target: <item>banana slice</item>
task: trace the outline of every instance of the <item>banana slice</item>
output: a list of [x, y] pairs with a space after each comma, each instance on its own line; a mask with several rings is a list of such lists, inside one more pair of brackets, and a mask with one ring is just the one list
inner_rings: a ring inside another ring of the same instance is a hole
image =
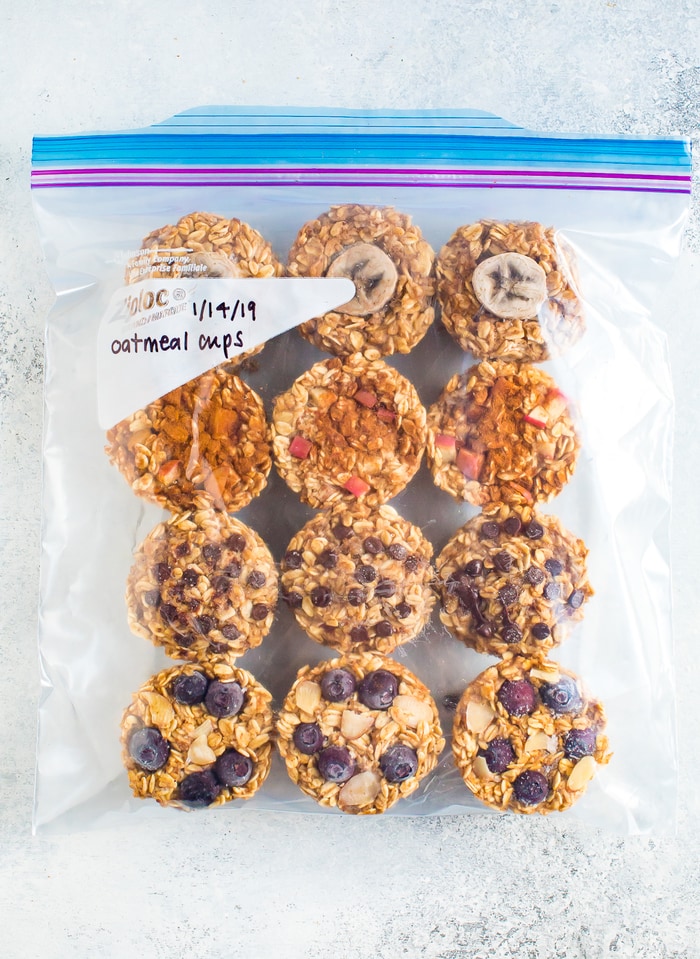
[[540, 307], [547, 297], [546, 275], [542, 267], [532, 258], [516, 252], [509, 252], [490, 257], [478, 264], [473, 272], [472, 283], [474, 292], [478, 300], [491, 314], [503, 319], [522, 320], [535, 317]]
[[380, 311], [391, 298], [396, 288], [398, 277], [395, 265], [385, 252], [373, 244], [360, 242], [346, 248], [331, 263], [327, 271], [327, 276], [349, 278], [355, 283], [356, 292], [354, 297], [346, 303], [336, 308], [336, 312], [359, 316]]
[[230, 277], [239, 278], [245, 275], [231, 258], [225, 254], [203, 251], [194, 253], [190, 255], [190, 262], [195, 265], [204, 266], [206, 271], [197, 271], [197, 275], [201, 275], [210, 278], [225, 278]]

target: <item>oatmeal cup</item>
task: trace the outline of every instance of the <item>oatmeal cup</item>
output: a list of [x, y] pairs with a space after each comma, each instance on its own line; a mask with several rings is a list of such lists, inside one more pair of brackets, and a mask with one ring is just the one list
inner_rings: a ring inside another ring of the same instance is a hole
[[422, 339], [434, 319], [434, 252], [410, 217], [391, 208], [347, 204], [333, 207], [302, 227], [291, 249], [288, 260], [288, 275], [302, 277], [347, 277], [355, 283], [356, 293], [352, 300], [332, 311], [306, 322], [299, 327], [302, 335], [319, 348], [342, 357], [362, 351], [370, 359], [394, 353], [407, 353]]
[[382, 504], [402, 490], [418, 470], [425, 446], [425, 412], [415, 388], [407, 379], [381, 360], [369, 361], [359, 353], [343, 359], [333, 358], [317, 363], [276, 399], [272, 420], [273, 449], [278, 472], [294, 492], [299, 493], [302, 500], [315, 508], [326, 508], [359, 500], [372, 507]]
[[191, 380], [123, 420], [107, 432], [106, 452], [110, 460], [120, 471], [136, 494], [174, 512], [196, 508], [207, 498], [216, 509], [235, 511], [242, 509], [265, 487], [271, 466], [269, 430], [262, 401], [256, 392], [224, 367], [219, 367]]
[[437, 583], [442, 603], [440, 619], [453, 636], [478, 652], [501, 656], [509, 654], [545, 654], [565, 639], [575, 623], [583, 618], [585, 603], [594, 592], [587, 578], [586, 558], [588, 551], [583, 541], [575, 537], [563, 527], [556, 517], [540, 514], [529, 507], [514, 508], [503, 506], [471, 519], [451, 538], [437, 559]]
[[203, 508], [174, 516], [155, 527], [137, 549], [127, 583], [126, 597], [129, 626], [134, 633], [163, 648], [168, 656], [208, 664], [231, 662], [247, 650], [258, 646], [272, 627], [278, 597], [278, 576], [273, 558], [264, 542], [254, 530], [228, 515], [209, 508]]
[[437, 261], [437, 295], [441, 306], [443, 324], [462, 349], [480, 358], [500, 358], [538, 362], [561, 354], [581, 337], [585, 328], [583, 306], [576, 292], [575, 259], [571, 247], [553, 230], [535, 222], [503, 222], [484, 220], [459, 228], [440, 252]]
[[444, 746], [437, 708], [428, 688], [407, 669], [390, 659], [372, 653], [360, 653], [301, 668], [277, 719], [277, 743], [291, 779], [308, 795], [324, 806], [334, 807], [351, 814], [381, 814], [398, 800], [411, 794], [434, 768]]
[[483, 361], [464, 373], [453, 376], [437, 401], [428, 411], [427, 461], [435, 483], [458, 500], [466, 500], [478, 506], [531, 505], [548, 500], [557, 495], [572, 476], [579, 450], [579, 443], [572, 419], [569, 403], [552, 378], [534, 365]]
[[[126, 270], [126, 283], [131, 284], [145, 279], [210, 278], [267, 278], [284, 275], [284, 269], [261, 234], [245, 222], [204, 212], [194, 212], [183, 217], [174, 225], [169, 224], [153, 231], [143, 239], [141, 250], [128, 262]], [[226, 364], [228, 369], [237, 369], [263, 350], [264, 343], [235, 357]]]
[[509, 657], [484, 671], [469, 685], [458, 703], [453, 728], [453, 753], [456, 764], [466, 784], [478, 799], [497, 810], [521, 813], [547, 813], [564, 810], [581, 797], [600, 765], [609, 763], [611, 756], [605, 734], [606, 719], [603, 705], [589, 696], [576, 676], [558, 665], [540, 658]]
[[270, 694], [245, 670], [222, 664], [205, 668], [188, 664], [167, 669], [150, 678], [132, 697], [132, 704], [124, 711], [121, 727], [122, 757], [133, 793], [138, 798], [153, 798], [161, 805], [190, 809], [221, 805], [236, 799], [249, 799], [260, 787], [270, 771], [272, 749], [273, 717]]
[[315, 516], [292, 539], [282, 562], [281, 586], [283, 598], [293, 611], [298, 623], [312, 639], [343, 652], [371, 650], [386, 654], [416, 636], [428, 622], [435, 600], [433, 589], [432, 547], [420, 530], [387, 505], [372, 510], [363, 503], [351, 507], [339, 506]]

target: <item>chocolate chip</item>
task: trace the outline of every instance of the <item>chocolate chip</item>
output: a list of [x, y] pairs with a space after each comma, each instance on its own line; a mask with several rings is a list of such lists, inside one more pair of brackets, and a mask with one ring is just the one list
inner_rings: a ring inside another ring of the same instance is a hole
[[285, 555], [283, 561], [287, 569], [298, 569], [301, 567], [303, 560], [302, 553], [297, 550], [290, 550]]
[[487, 639], [491, 638], [493, 634], [493, 630], [491, 625], [484, 622], [478, 626], [477, 630], [477, 634], [481, 637]]
[[241, 635], [241, 631], [233, 624], [227, 624], [221, 628], [221, 632], [224, 637], [228, 640], [233, 641], [238, 639]]
[[532, 585], [537, 585], [543, 582], [545, 577], [543, 572], [538, 568], [533, 566], [528, 569], [525, 574], [525, 578], [528, 583]]
[[498, 538], [500, 531], [500, 527], [498, 523], [493, 521], [487, 521], [482, 526], [480, 532], [481, 537], [485, 539], [489, 539], [493, 540]]
[[249, 575], [247, 581], [247, 585], [254, 589], [262, 588], [266, 582], [266, 576], [262, 571], [254, 570]]
[[531, 632], [534, 638], [538, 640], [544, 640], [548, 638], [550, 634], [550, 629], [548, 625], [542, 621], [533, 625], [531, 629]]
[[525, 526], [524, 532], [528, 539], [540, 539], [544, 534], [544, 530], [541, 524], [534, 521], [532, 521]]
[[337, 523], [332, 529], [332, 532], [339, 541], [343, 541], [353, 534], [352, 527], [345, 526], [341, 523]]
[[202, 549], [202, 554], [205, 560], [212, 566], [216, 565], [221, 555], [221, 547], [215, 544], [205, 544]]
[[224, 653], [228, 651], [228, 644], [212, 640], [209, 640], [209, 651], [216, 653]]
[[175, 549], [175, 556], [178, 558], [182, 558], [190, 552], [190, 547], [188, 542], [181, 542]]
[[420, 557], [414, 554], [410, 554], [404, 562], [405, 569], [409, 572], [417, 572], [421, 565], [421, 561]]
[[395, 608], [395, 612], [398, 618], [402, 619], [406, 618], [411, 615], [412, 610], [409, 604], [403, 602], [398, 604]]
[[165, 563], [157, 563], [152, 569], [152, 574], [155, 580], [160, 584], [162, 584], [167, 581], [171, 574], [171, 569], [169, 565]]
[[177, 633], [174, 637], [174, 640], [177, 645], [185, 649], [190, 647], [195, 641], [196, 637], [190, 634]]
[[355, 571], [355, 577], [357, 581], [363, 584], [368, 584], [373, 582], [377, 576], [377, 571], [372, 565], [359, 565]]
[[563, 569], [563, 564], [559, 561], [553, 558], [549, 558], [551, 559], [546, 560], [544, 565], [547, 570], [552, 576], [556, 576], [560, 575]]
[[516, 536], [522, 530], [522, 524], [520, 518], [513, 516], [504, 520], [502, 528], [505, 533], [510, 536]]
[[514, 623], [510, 623], [502, 630], [502, 637], [505, 642], [509, 644], [514, 644], [520, 642], [522, 639], [522, 632], [518, 626]]
[[218, 576], [213, 582], [213, 586], [215, 595], [224, 595], [230, 590], [231, 584], [231, 580], [225, 576]]
[[513, 557], [506, 551], [501, 551], [494, 556], [493, 560], [494, 566], [498, 571], [506, 573], [511, 570], [514, 562]]
[[319, 554], [318, 561], [322, 567], [329, 569], [334, 568], [338, 562], [338, 554], [332, 550], [328, 549], [323, 551]]
[[301, 607], [303, 602], [303, 596], [297, 592], [290, 592], [283, 595], [283, 599], [291, 609], [295, 609]]
[[172, 604], [161, 604], [159, 611], [160, 615], [164, 622], [169, 625], [173, 625], [177, 620], [178, 616], [177, 609]]
[[363, 626], [356, 626], [351, 629], [350, 636], [353, 642], [358, 643], [367, 643], [369, 640], [369, 634], [367, 629]]
[[251, 612], [251, 616], [253, 620], [258, 621], [264, 620], [267, 617], [269, 610], [268, 606], [264, 604], [259, 603], [253, 605]]
[[583, 591], [577, 589], [572, 592], [568, 599], [568, 604], [571, 608], [576, 609], [580, 608], [584, 601], [585, 597]]
[[404, 561], [408, 555], [408, 550], [403, 544], [392, 544], [388, 547], [387, 552], [391, 558], [400, 561]]
[[241, 570], [241, 563], [237, 560], [232, 560], [225, 569], [224, 572], [227, 576], [233, 579], [237, 579], [239, 577]]
[[185, 587], [181, 582], [170, 588], [170, 597], [176, 602], [184, 603], [185, 595]]
[[366, 594], [364, 590], [357, 588], [351, 588], [348, 593], [348, 601], [351, 606], [361, 606], [366, 600]]
[[312, 604], [317, 607], [327, 607], [332, 602], [332, 595], [330, 589], [324, 585], [319, 585], [312, 590], [310, 596]]
[[364, 551], [372, 555], [377, 555], [383, 551], [383, 545], [381, 541], [378, 537], [371, 536], [364, 539], [363, 546]]
[[507, 584], [499, 590], [499, 598], [504, 606], [509, 606], [514, 604], [518, 598], [519, 592], [516, 586], [512, 584]]
[[204, 615], [199, 617], [195, 617], [193, 620], [193, 627], [199, 632], [206, 635], [214, 629], [216, 625], [216, 622], [214, 618], [208, 615]]
[[543, 593], [544, 597], [548, 600], [554, 600], [560, 597], [560, 589], [559, 584], [552, 582], [546, 584]]
[[187, 587], [192, 587], [197, 585], [200, 574], [194, 569], [190, 567], [183, 571], [181, 582]]
[[187, 607], [191, 612], [197, 612], [201, 609], [201, 604], [199, 600], [195, 598], [188, 600]]
[[142, 599], [145, 606], [152, 607], [157, 607], [161, 601], [160, 591], [157, 588], [144, 593]]
[[246, 543], [246, 538], [242, 535], [237, 533], [231, 535], [226, 542], [226, 547], [230, 550], [236, 552], [241, 552], [245, 549]]
[[384, 638], [391, 636], [394, 632], [394, 627], [388, 620], [383, 620], [376, 623], [375, 630], [377, 636]]
[[466, 564], [464, 568], [464, 573], [468, 576], [473, 578], [481, 575], [483, 571], [483, 562], [477, 559], [473, 559]]
[[384, 598], [392, 597], [396, 591], [396, 585], [391, 579], [384, 579], [379, 581], [375, 588], [375, 595]]

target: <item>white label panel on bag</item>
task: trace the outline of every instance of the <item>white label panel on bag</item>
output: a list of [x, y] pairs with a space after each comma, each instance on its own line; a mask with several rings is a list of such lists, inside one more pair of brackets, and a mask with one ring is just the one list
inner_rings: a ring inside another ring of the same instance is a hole
[[346, 278], [283, 278], [261, 279], [243, 278], [190, 278], [145, 280], [115, 292], [100, 323], [97, 348], [98, 421], [106, 429], [193, 378], [310, 319], [350, 301], [356, 293], [353, 282]]

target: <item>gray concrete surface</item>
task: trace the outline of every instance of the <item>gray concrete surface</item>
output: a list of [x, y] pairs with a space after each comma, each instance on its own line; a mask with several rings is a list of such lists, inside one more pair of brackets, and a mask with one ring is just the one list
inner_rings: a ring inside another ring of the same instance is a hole
[[0, 475], [0, 549], [3, 586], [0, 608], [0, 699], [4, 728], [0, 746], [0, 952], [7, 959], [132, 959], [257, 957], [391, 959], [401, 956], [433, 959], [599, 959], [690, 959], [700, 956], [698, 916], [699, 863], [698, 624], [700, 620], [697, 410], [699, 399], [697, 305], [700, 300], [700, 241], [696, 203], [677, 277], [666, 308], [677, 401], [676, 456], [673, 541], [678, 705], [681, 767], [677, 835], [663, 838], [619, 838], [565, 819], [467, 817], [354, 820], [260, 812], [231, 818], [143, 823], [52, 838], [30, 835], [38, 674], [35, 640], [40, 507], [43, 323], [53, 297], [43, 268], [28, 190], [31, 135], [142, 126], [199, 103], [483, 108], [536, 130], [698, 135], [700, 128], [700, 6], [696, 0], [534, 0], [526, 5], [513, 0], [354, 0], [353, 4], [320, 0], [214, 0], [206, 5], [160, 0], [149, 2], [0, 2]]

